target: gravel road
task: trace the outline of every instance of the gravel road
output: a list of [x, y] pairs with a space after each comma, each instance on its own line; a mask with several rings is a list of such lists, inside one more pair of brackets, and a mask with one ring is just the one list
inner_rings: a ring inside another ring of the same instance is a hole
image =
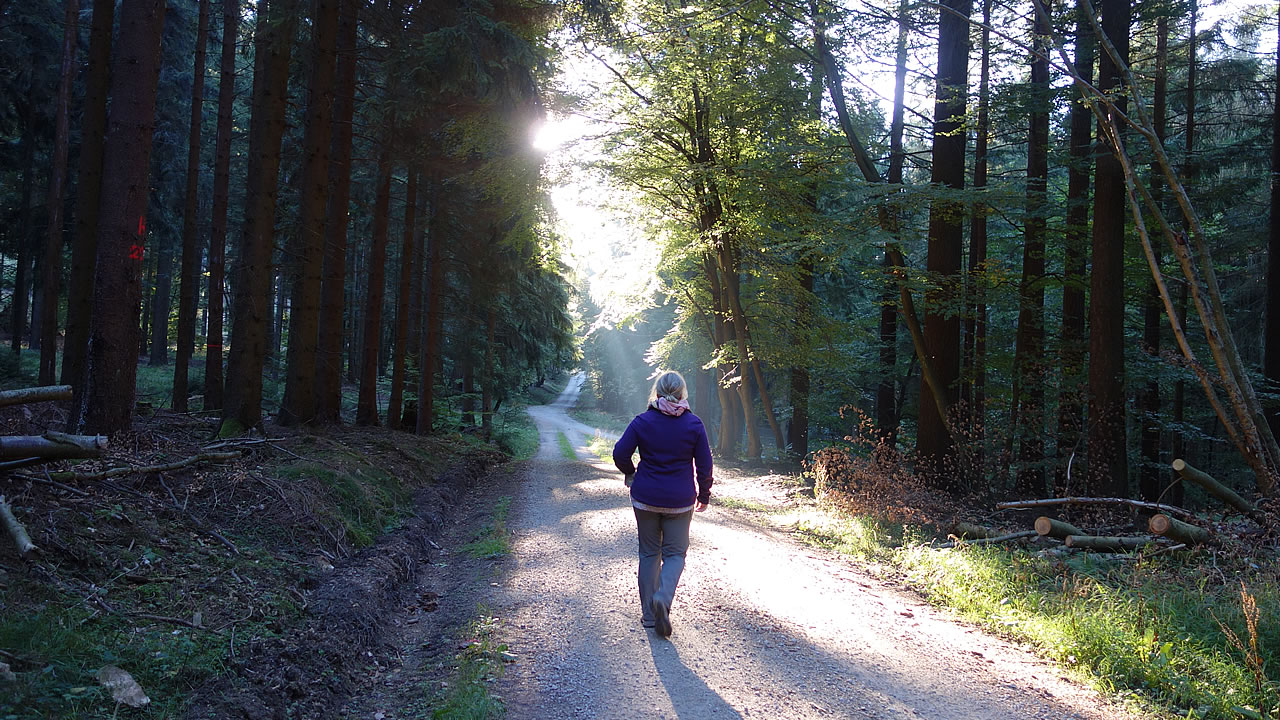
[[[1080, 719], [1117, 720], [1142, 717], [1107, 703], [1095, 693], [1065, 680], [1061, 672], [1021, 649], [962, 624], [864, 572], [847, 560], [798, 544], [781, 531], [762, 526], [748, 514], [716, 506], [714, 495], [761, 498], [761, 479], [719, 473], [710, 510], [695, 517], [687, 567], [672, 609], [673, 635], [666, 640], [641, 627], [635, 582], [636, 550], [634, 520], [620, 475], [584, 449], [594, 430], [566, 416], [583, 381], [579, 375], [554, 405], [529, 409], [540, 429], [542, 447], [512, 505], [513, 550], [491, 599], [495, 615], [504, 619], [502, 635], [517, 658], [494, 689], [506, 700], [509, 719], [578, 719], [863, 718], [953, 720]], [[557, 440], [562, 431], [577, 449], [578, 461], [564, 458]]]

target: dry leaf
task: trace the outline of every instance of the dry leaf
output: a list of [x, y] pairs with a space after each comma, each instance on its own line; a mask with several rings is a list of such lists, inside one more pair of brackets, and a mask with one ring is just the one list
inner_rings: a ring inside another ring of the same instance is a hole
[[114, 700], [119, 703], [124, 703], [135, 708], [147, 705], [150, 701], [139, 685], [129, 673], [115, 666], [109, 665], [100, 669], [97, 674], [98, 681], [111, 692]]
[[10, 666], [6, 663], [0, 661], [0, 679], [9, 682], [16, 682], [17, 678], [15, 674], [11, 671]]

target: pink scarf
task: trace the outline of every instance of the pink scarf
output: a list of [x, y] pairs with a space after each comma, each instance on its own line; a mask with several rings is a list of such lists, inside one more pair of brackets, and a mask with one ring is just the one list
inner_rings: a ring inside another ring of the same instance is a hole
[[666, 397], [660, 396], [650, 405], [668, 416], [678, 417], [684, 412], [690, 410], [690, 406], [687, 399], [688, 398], [673, 402]]

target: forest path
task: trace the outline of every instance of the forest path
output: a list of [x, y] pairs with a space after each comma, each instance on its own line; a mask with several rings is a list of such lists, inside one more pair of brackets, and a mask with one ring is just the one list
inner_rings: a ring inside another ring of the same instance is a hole
[[[1095, 693], [1065, 680], [1060, 671], [1021, 649], [951, 620], [914, 597], [869, 575], [846, 560], [798, 544], [784, 533], [758, 524], [745, 514], [716, 505], [715, 496], [749, 497], [756, 502], [780, 501], [777, 485], [764, 478], [718, 473], [710, 510], [695, 517], [687, 566], [672, 609], [674, 634], [666, 640], [641, 627], [635, 580], [636, 562], [634, 519], [620, 474], [581, 447], [595, 431], [567, 416], [582, 382], [578, 376], [554, 405], [531, 408], [542, 438], [541, 450], [516, 492], [509, 521], [514, 550], [498, 571], [500, 582], [486, 600], [503, 625], [497, 634], [517, 657], [496, 686], [512, 720], [675, 718], [686, 720], [730, 718], [875, 718], [947, 720], [1023, 720], [1030, 718], [1118, 720], [1139, 717], [1104, 702]], [[561, 431], [571, 439], [580, 460], [565, 459], [557, 441]]]

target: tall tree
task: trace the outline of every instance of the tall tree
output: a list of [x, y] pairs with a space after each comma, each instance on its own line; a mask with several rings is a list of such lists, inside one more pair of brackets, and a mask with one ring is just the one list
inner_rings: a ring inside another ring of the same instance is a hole
[[[1082, 98], [1074, 97], [1069, 114], [1070, 132], [1070, 152], [1064, 240], [1064, 271], [1059, 354], [1061, 369], [1057, 442], [1059, 462], [1058, 483], [1061, 488], [1066, 488], [1066, 473], [1072, 457], [1078, 451], [1083, 432], [1083, 383], [1086, 341], [1085, 332], [1088, 243], [1089, 197], [1093, 120], [1091, 111]], [[1095, 41], [1089, 0], [1077, 0], [1075, 10], [1076, 17], [1074, 71], [1084, 82], [1092, 82]]]
[[234, 435], [258, 425], [262, 418], [263, 371], [266, 359], [270, 305], [271, 264], [281, 142], [286, 123], [287, 90], [296, 0], [271, 0], [259, 3], [255, 41], [255, 77], [250, 130], [244, 225], [238, 244], [231, 345], [227, 369], [227, 383], [220, 435]]
[[[963, 240], [963, 208], [953, 197], [941, 197], [931, 204], [929, 216], [927, 268], [937, 285], [927, 303], [923, 330], [927, 356], [933, 363], [935, 379], [941, 386], [932, 389], [954, 404], [960, 352], [959, 315], [951, 307], [956, 296], [956, 281], [960, 271]], [[949, 189], [958, 190], [964, 187], [965, 151], [967, 136], [963, 129], [967, 100], [970, 0], [944, 0], [940, 5], [936, 99], [934, 115], [931, 182]], [[942, 416], [947, 410], [937, 403], [929, 389], [922, 386], [919, 417], [917, 450], [922, 468], [929, 472], [940, 473], [945, 470], [952, 446], [947, 419]]]
[[[190, 358], [194, 349], [196, 311], [199, 294], [201, 245], [199, 241], [197, 219], [206, 53], [211, 0], [200, 0], [193, 73], [192, 97], [188, 141], [188, 158], [184, 201], [177, 343], [175, 355], [173, 405], [174, 411], [187, 412], [188, 372]], [[229, 41], [234, 53], [234, 38]], [[234, 54], [230, 60], [234, 70]], [[234, 72], [229, 81], [234, 84]], [[227, 82], [227, 75], [221, 82]]]
[[[1160, 462], [1161, 424], [1159, 416], [1161, 402], [1159, 380], [1153, 376], [1148, 378], [1138, 393], [1138, 408], [1140, 412], [1140, 442], [1142, 462], [1139, 472], [1139, 490], [1141, 498], [1154, 502], [1160, 499], [1167, 473], [1163, 472], [1167, 465]], [[1156, 28], [1156, 50], [1152, 113], [1156, 133], [1162, 144], [1166, 138], [1168, 32], [1170, 6], [1162, 1], [1157, 9]], [[1143, 349], [1153, 360], [1159, 358], [1161, 341], [1162, 303], [1159, 289], [1154, 278], [1148, 283], [1143, 299]], [[1163, 183], [1158, 165], [1151, 168], [1151, 190], [1157, 202], [1163, 201], [1161, 189]], [[1156, 249], [1155, 255], [1158, 265], [1161, 253]]]
[[70, 96], [75, 63], [78, 28], [79, 0], [64, 0], [64, 26], [59, 86], [55, 106], [55, 131], [54, 146], [50, 164], [47, 209], [48, 220], [44, 252], [40, 326], [41, 344], [39, 379], [40, 385], [53, 385], [56, 377], [57, 317], [63, 241], [63, 208], [69, 137]]
[[386, 252], [388, 241], [391, 174], [391, 142], [394, 132], [389, 132], [383, 141], [377, 164], [377, 184], [373, 214], [373, 224], [365, 299], [364, 325], [360, 369], [360, 380], [356, 420], [358, 425], [377, 425], [379, 421], [377, 393], [378, 359], [382, 327], [385, 281]]
[[89, 47], [86, 67], [84, 108], [82, 114], [76, 202], [75, 236], [73, 245], [61, 382], [74, 386], [72, 424], [82, 417], [90, 319], [92, 311], [94, 270], [102, 176], [102, 162], [107, 122], [107, 102], [112, 34], [115, 11], [115, 0], [94, 0]]
[[[968, 305], [964, 320], [964, 345], [962, 350], [968, 375], [961, 388], [961, 397], [965, 401], [969, 440], [972, 444], [970, 467], [981, 468], [984, 460], [986, 405], [986, 349], [988, 312], [984, 278], [987, 268], [989, 207], [981, 201], [973, 205], [970, 221], [970, 240], [967, 283]], [[975, 190], [986, 188], [988, 181], [990, 122], [991, 0], [982, 0], [982, 17], [979, 83], [977, 98], [973, 184]]]
[[317, 417], [316, 368], [319, 339], [326, 208], [329, 186], [329, 168], [339, 12], [338, 0], [312, 0], [311, 68], [303, 149], [304, 156], [300, 196], [299, 231], [295, 235], [287, 265], [292, 269], [292, 296], [286, 369], [286, 383], [279, 418], [281, 424], [290, 425], [314, 421]]
[[1045, 476], [1041, 462], [1044, 456], [1043, 427], [1045, 369], [1044, 364], [1044, 285], [1049, 126], [1049, 90], [1048, 48], [1050, 3], [1034, 0], [1029, 105], [1028, 155], [1022, 274], [1019, 291], [1020, 300], [1015, 348], [1015, 401], [1017, 405], [1020, 467], [1017, 484], [1021, 491], [1037, 496], [1044, 493]]
[[396, 299], [395, 327], [391, 392], [388, 408], [388, 426], [393, 429], [400, 429], [405, 379], [405, 368], [410, 328], [411, 289], [415, 270], [419, 268], [417, 250], [414, 243], [416, 231], [416, 209], [419, 173], [410, 167], [408, 174], [405, 202], [405, 209], [400, 256], [400, 274]]
[[[1124, 381], [1124, 255], [1126, 216], [1126, 188], [1124, 172], [1112, 146], [1115, 142], [1123, 142], [1123, 138], [1100, 128], [1099, 133], [1109, 147], [1099, 152], [1096, 159], [1091, 257], [1092, 263], [1089, 308], [1089, 375], [1088, 492], [1124, 497], [1128, 491], [1128, 473]], [[1101, 28], [1119, 56], [1115, 59], [1106, 51], [1099, 55], [1098, 90], [1111, 95], [1118, 113], [1125, 111], [1124, 80], [1115, 60], [1128, 64], [1130, 5], [1128, 0], [1102, 0], [1101, 5]], [[1114, 128], [1123, 127], [1123, 121], [1114, 115], [1110, 124]]]
[[[236, 50], [240, 17], [240, 0], [223, 0], [223, 30], [219, 77], [218, 117], [215, 141], [215, 162], [210, 243], [208, 254], [209, 275], [207, 293], [206, 354], [203, 408], [207, 411], [223, 408], [224, 394], [223, 351], [224, 326], [225, 255], [228, 221], [231, 147], [236, 70]], [[263, 202], [262, 198], [247, 194], [246, 204]], [[254, 90], [256, 99], [260, 74], [255, 67]], [[259, 7], [259, 18], [263, 18], [266, 8]]]
[[317, 421], [323, 423], [338, 423], [340, 418], [343, 354], [347, 240], [351, 178], [354, 103], [357, 62], [358, 0], [341, 0], [337, 46], [337, 65], [335, 82], [330, 173], [330, 190], [322, 266], [322, 285], [317, 364], [316, 403]]
[[[1274, 82], [1276, 104], [1272, 115], [1272, 139], [1269, 234], [1268, 239], [1268, 267], [1266, 299], [1266, 323], [1264, 335], [1264, 376], [1275, 387], [1280, 387], [1280, 46], [1278, 46]], [[1280, 437], [1280, 403], [1272, 403], [1267, 419], [1273, 433]], [[1191, 38], [1192, 66], [1194, 66], [1194, 12]], [[1188, 84], [1188, 97], [1193, 98], [1194, 88], [1189, 77]], [[1188, 138], [1188, 156], [1191, 146]]]
[[130, 429], [135, 397], [142, 265], [145, 248], [149, 169], [164, 17], [164, 0], [123, 0], [120, 7], [120, 41], [112, 67], [111, 104], [103, 163], [103, 177], [95, 271], [93, 315], [91, 324], [87, 400], [85, 423], [89, 431], [107, 433]]

